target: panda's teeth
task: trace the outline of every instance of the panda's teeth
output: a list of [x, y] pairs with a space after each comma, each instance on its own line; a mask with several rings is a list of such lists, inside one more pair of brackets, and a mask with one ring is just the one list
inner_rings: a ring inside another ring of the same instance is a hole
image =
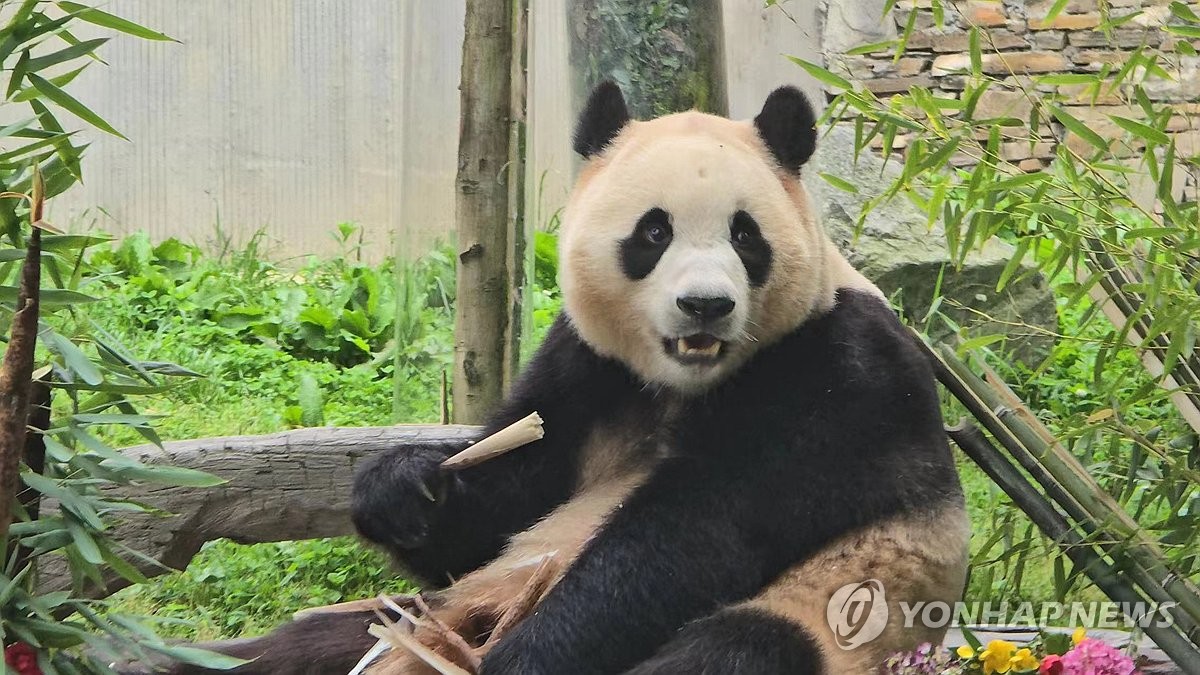
[[677, 350], [679, 354], [710, 357], [714, 357], [718, 355], [721, 347], [721, 343], [715, 340], [709, 345], [702, 347], [694, 347], [689, 344], [686, 338], [679, 338], [677, 341]]

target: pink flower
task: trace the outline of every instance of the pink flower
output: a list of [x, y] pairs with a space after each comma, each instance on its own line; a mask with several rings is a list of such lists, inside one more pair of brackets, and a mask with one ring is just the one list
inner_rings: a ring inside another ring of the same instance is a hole
[[29, 645], [22, 642], [16, 642], [5, 648], [4, 653], [5, 664], [19, 675], [44, 675], [37, 664], [37, 652]]
[[1063, 675], [1064, 667], [1062, 657], [1055, 655], [1048, 655], [1042, 661], [1038, 671], [1039, 675]]
[[1071, 650], [1064, 655], [1061, 660], [1064, 675], [1135, 675], [1136, 669], [1132, 659], [1098, 639], [1086, 638], [1081, 641]]

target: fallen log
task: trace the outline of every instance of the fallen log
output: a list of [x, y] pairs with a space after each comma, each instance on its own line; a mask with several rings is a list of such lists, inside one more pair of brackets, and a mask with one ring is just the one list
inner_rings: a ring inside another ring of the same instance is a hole
[[[162, 449], [149, 445], [127, 448], [122, 452], [146, 463], [166, 463], [207, 472], [229, 481], [212, 488], [170, 487], [148, 484], [122, 489], [122, 494], [175, 515], [160, 517], [139, 514], [122, 518], [113, 528], [114, 540], [155, 560], [129, 560], [147, 577], [173, 569], [184, 569], [206, 541], [224, 538], [245, 544], [332, 537], [352, 534], [350, 499], [353, 471], [359, 459], [390, 448], [465, 442], [475, 437], [477, 427], [458, 425], [408, 425], [390, 427], [341, 427], [307, 428], [261, 436], [238, 436], [167, 442]], [[42, 591], [69, 588], [70, 576], [58, 556], [44, 556], [39, 568]], [[103, 597], [128, 585], [126, 581], [111, 574], [105, 588], [88, 588], [88, 596]]]

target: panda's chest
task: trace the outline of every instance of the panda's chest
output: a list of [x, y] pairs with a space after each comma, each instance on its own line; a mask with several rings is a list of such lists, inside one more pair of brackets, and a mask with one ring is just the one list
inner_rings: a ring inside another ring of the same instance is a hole
[[675, 441], [674, 426], [681, 413], [682, 406], [675, 400], [664, 396], [648, 405], [632, 404], [621, 409], [608, 418], [600, 421], [591, 429], [581, 449], [575, 492], [581, 494], [610, 483], [640, 484], [659, 463], [671, 455]]

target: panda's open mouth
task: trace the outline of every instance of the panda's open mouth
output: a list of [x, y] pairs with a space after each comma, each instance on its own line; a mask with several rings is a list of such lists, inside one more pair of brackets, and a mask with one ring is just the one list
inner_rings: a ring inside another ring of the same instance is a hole
[[705, 364], [713, 362], [720, 358], [723, 352], [724, 342], [712, 335], [704, 333], [699, 333], [683, 337], [675, 338], [665, 338], [663, 342], [666, 352], [677, 360], [687, 364]]

